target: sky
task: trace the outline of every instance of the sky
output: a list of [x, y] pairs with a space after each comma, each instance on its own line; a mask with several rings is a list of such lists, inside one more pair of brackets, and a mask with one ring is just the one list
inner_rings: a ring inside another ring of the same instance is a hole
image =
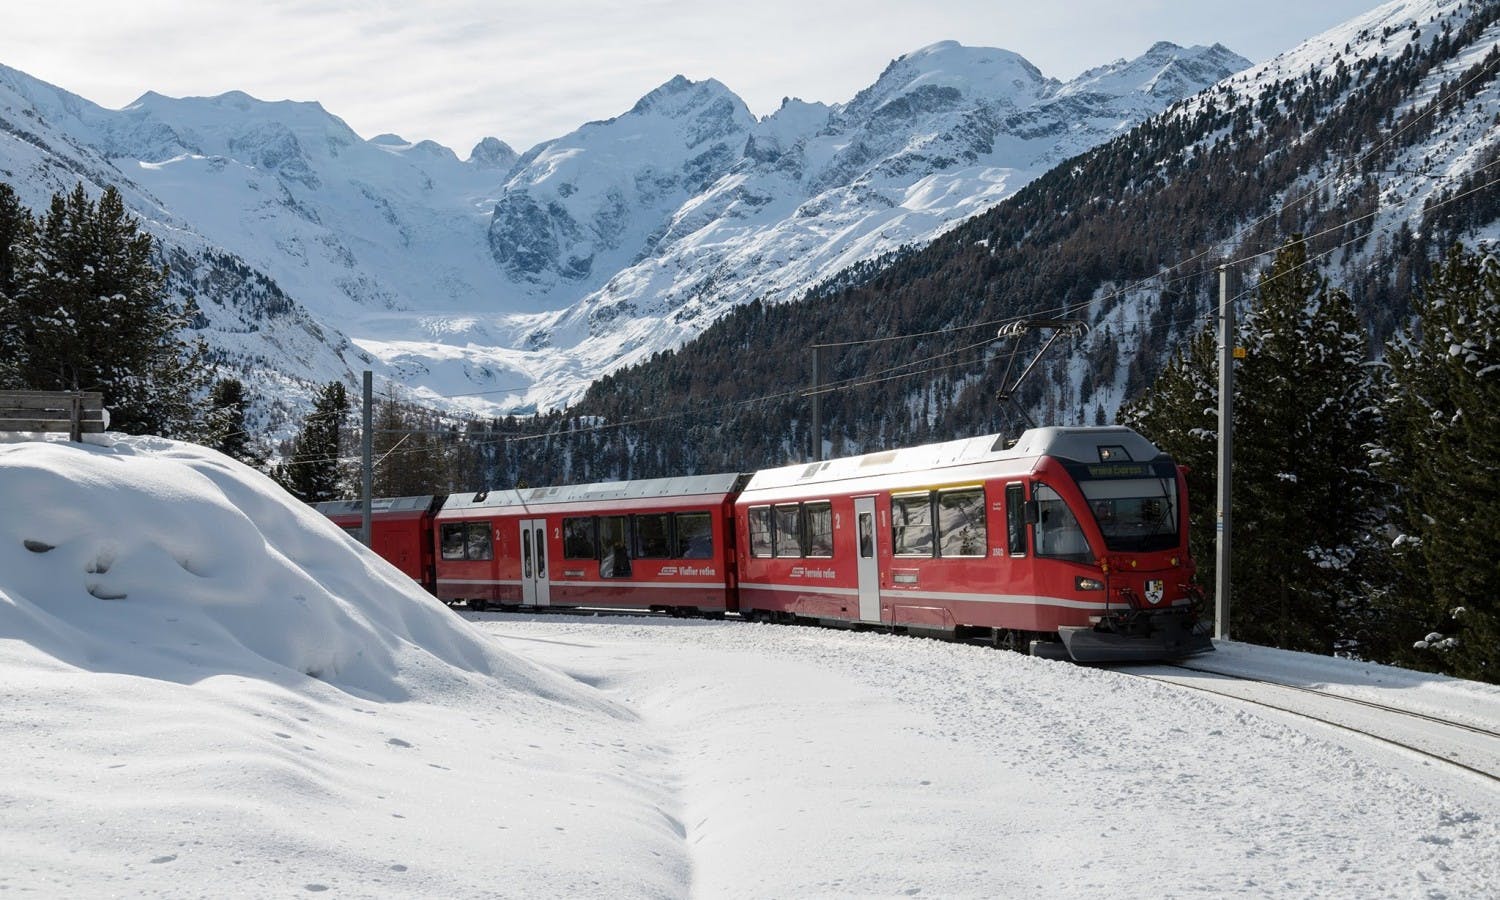
[[[258, 472], [207, 449], [152, 437], [89, 435], [85, 444], [0, 433], [0, 579], [0, 744], [7, 750], [0, 819], [0, 893], [47, 897], [906, 897], [1486, 897], [1500, 881], [1500, 786], [1346, 731], [1127, 673], [906, 636], [725, 621], [454, 612]], [[1500, 687], [1224, 641], [1194, 668], [1264, 676], [1490, 730], [1500, 729]], [[1496, 740], [1427, 721], [1389, 717], [1324, 697], [1352, 727], [1371, 728], [1495, 771]], [[1159, 668], [1155, 674], [1207, 688], [1221, 679]]]
[[784, 96], [839, 104], [873, 82], [889, 60], [940, 40], [1008, 49], [1027, 57], [1047, 75], [1065, 80], [1092, 66], [1139, 55], [1159, 39], [1185, 45], [1221, 43], [1257, 63], [1378, 5], [1372, 0], [1262, 0], [1253, 4], [1220, 0], [900, 0], [736, 0], [554, 0], [548, 3], [513, 0], [368, 0], [359, 4], [340, 0], [132, 0], [58, 0], [46, 3], [7, 3], [0, 15], [0, 62], [113, 109], [126, 105], [150, 89], [171, 96], [208, 96], [239, 89], [264, 100], [316, 100], [366, 138], [393, 132], [409, 140], [435, 139], [464, 157], [480, 138], [495, 135], [520, 151], [591, 121], [621, 114], [645, 93], [680, 73], [694, 80], [716, 78], [742, 97], [758, 116], [775, 111]]

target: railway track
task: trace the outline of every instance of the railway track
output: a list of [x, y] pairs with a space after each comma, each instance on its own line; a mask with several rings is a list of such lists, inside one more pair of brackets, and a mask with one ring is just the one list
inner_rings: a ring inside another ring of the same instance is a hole
[[1462, 770], [1495, 785], [1500, 785], [1500, 731], [1469, 723], [1450, 720], [1411, 709], [1294, 684], [1195, 667], [1187, 664], [1159, 664], [1148, 667], [1118, 668], [1120, 672], [1177, 687], [1220, 696], [1313, 721]]

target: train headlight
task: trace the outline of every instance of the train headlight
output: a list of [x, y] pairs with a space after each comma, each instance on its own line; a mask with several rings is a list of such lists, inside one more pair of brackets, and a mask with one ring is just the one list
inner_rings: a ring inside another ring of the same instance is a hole
[[1075, 577], [1075, 589], [1085, 591], [1098, 591], [1104, 589], [1104, 583], [1097, 579], [1081, 576]]

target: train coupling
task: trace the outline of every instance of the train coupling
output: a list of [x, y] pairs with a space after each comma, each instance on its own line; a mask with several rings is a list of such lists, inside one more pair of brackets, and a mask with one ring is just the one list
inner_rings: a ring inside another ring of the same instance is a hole
[[1212, 642], [1192, 610], [1180, 607], [1175, 609], [1122, 611], [1104, 616], [1093, 626], [1059, 627], [1059, 636], [1070, 658], [1079, 663], [1140, 662], [1182, 658], [1213, 650]]

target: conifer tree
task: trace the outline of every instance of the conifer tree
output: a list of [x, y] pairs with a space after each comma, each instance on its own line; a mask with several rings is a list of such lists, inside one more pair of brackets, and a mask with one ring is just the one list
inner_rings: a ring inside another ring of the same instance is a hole
[[0, 182], [0, 387], [22, 388], [19, 365], [25, 319], [21, 308], [20, 289], [22, 277], [30, 268], [34, 224], [30, 214], [9, 185]]
[[[127, 432], [186, 436], [198, 429], [201, 412], [198, 403], [211, 375], [204, 341], [184, 342], [178, 335], [197, 312], [191, 302], [182, 310], [166, 299], [166, 270], [157, 264], [153, 240], [126, 211], [118, 190], [107, 188], [97, 202], [90, 200], [81, 184], [68, 195], [56, 195], [30, 233], [25, 267], [12, 270], [13, 284], [1, 315], [3, 348], [10, 359], [10, 381], [27, 388], [43, 390], [98, 390], [111, 411], [111, 429]], [[0, 219], [12, 219], [10, 198], [0, 196]]]
[[1396, 584], [1386, 606], [1398, 658], [1405, 663], [1469, 678], [1500, 682], [1500, 570], [1493, 555], [1500, 542], [1500, 262], [1492, 252], [1474, 253], [1455, 246], [1425, 281], [1414, 304], [1416, 326], [1389, 344], [1390, 384], [1387, 405], [1390, 437], [1382, 468], [1399, 490], [1394, 519], [1399, 533], [1392, 542]]
[[248, 403], [243, 383], [239, 379], [228, 377], [215, 382], [209, 394], [210, 410], [204, 425], [203, 443], [224, 454], [257, 468], [265, 464], [266, 456], [247, 431], [246, 415]]
[[[1369, 455], [1380, 434], [1363, 334], [1345, 292], [1331, 288], [1308, 264], [1305, 245], [1296, 237], [1278, 252], [1235, 339], [1249, 353], [1236, 375], [1231, 634], [1239, 639], [1326, 654], [1363, 647], [1370, 640], [1371, 612], [1366, 603], [1376, 569], [1381, 496]], [[1121, 409], [1120, 416], [1189, 468], [1191, 550], [1199, 565], [1199, 584], [1212, 585], [1216, 531], [1218, 366], [1216, 338], [1210, 327], [1169, 364], [1147, 395]]]
[[442, 424], [435, 416], [401, 400], [393, 387], [376, 407], [373, 424], [372, 446], [375, 465], [373, 476], [373, 489], [376, 496], [417, 496], [446, 492], [449, 480], [442, 435], [436, 434]]
[[1381, 499], [1369, 456], [1380, 435], [1364, 336], [1347, 294], [1331, 287], [1310, 265], [1300, 235], [1284, 246], [1259, 284], [1255, 304], [1243, 323], [1238, 343], [1249, 353], [1236, 376], [1232, 633], [1245, 640], [1325, 654], [1348, 648], [1366, 611], [1360, 600], [1367, 595], [1366, 568], [1373, 553]]
[[288, 462], [273, 469], [273, 477], [298, 499], [310, 503], [341, 498], [342, 492], [340, 487], [341, 453], [344, 442], [345, 422], [350, 410], [349, 394], [342, 382], [335, 381], [327, 384], [319, 393], [312, 411], [304, 421], [302, 429], [293, 442]]

